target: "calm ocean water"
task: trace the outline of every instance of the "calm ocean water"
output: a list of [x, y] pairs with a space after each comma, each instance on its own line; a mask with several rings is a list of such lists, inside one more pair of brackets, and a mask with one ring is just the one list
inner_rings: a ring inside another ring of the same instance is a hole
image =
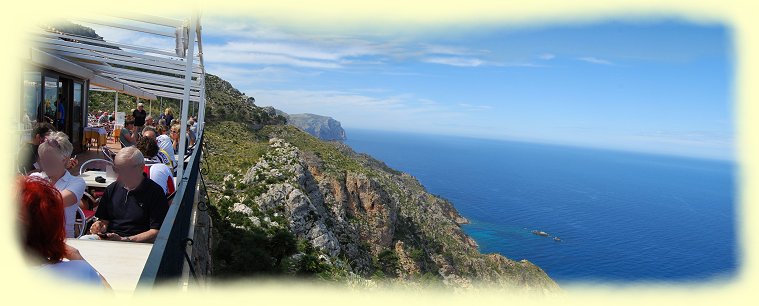
[[[463, 229], [477, 241], [482, 252], [497, 252], [513, 259], [527, 259], [541, 267], [558, 282], [577, 281], [623, 282], [628, 281], [699, 281], [734, 275], [737, 269], [735, 176], [738, 168], [730, 162], [505, 141], [348, 129], [346, 143], [359, 152], [367, 153], [397, 169], [415, 175], [430, 192], [452, 201], [459, 212], [472, 222]], [[562, 238], [561, 242], [532, 234], [534, 228]]]

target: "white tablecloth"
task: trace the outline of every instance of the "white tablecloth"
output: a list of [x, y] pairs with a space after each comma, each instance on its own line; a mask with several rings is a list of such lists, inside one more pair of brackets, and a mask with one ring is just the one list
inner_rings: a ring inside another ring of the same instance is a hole
[[107, 133], [104, 127], [97, 127], [87, 126], [89, 127], [85, 127], [84, 130], [86, 132], [96, 132], [101, 135], [106, 135]]

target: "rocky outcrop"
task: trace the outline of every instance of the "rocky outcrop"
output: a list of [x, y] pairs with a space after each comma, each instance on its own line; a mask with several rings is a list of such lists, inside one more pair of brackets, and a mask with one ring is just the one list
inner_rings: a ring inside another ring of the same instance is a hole
[[274, 108], [270, 106], [262, 107], [265, 112], [271, 116], [284, 116], [287, 120], [287, 124], [294, 126], [308, 133], [313, 136], [325, 141], [338, 140], [345, 140], [347, 139], [345, 131], [342, 127], [340, 122], [330, 117], [307, 113], [299, 114], [288, 114], [280, 110]]
[[347, 140], [345, 131], [341, 126], [340, 122], [330, 117], [306, 113], [302, 114], [291, 114], [287, 116], [288, 120], [287, 119], [288, 124], [295, 126], [316, 137], [323, 140]]
[[[422, 275], [437, 275], [443, 285], [458, 288], [470, 288], [479, 283], [535, 292], [548, 292], [558, 290], [558, 286], [540, 269], [527, 261], [514, 261], [497, 254], [480, 254], [474, 241], [464, 233], [459, 226], [467, 220], [459, 215], [451, 203], [428, 193], [415, 178], [405, 173], [383, 171], [380, 162], [338, 145], [336, 151], [360, 162], [361, 168], [337, 171], [328, 167], [330, 162], [316, 152], [304, 151], [273, 134], [267, 152], [240, 178], [232, 180], [259, 191], [252, 199], [238, 198], [231, 210], [246, 215], [254, 226], [287, 228], [299, 239], [307, 240], [324, 255], [322, 261], [344, 268], [347, 273], [367, 278], [381, 269], [390, 268], [398, 278], [412, 282]], [[301, 258], [302, 254], [291, 258]]]
[[[283, 210], [289, 228], [296, 237], [307, 240], [330, 256], [335, 257], [339, 254], [340, 244], [335, 235], [325, 224], [326, 215], [324, 209], [320, 202], [312, 203], [311, 198], [305, 193], [307, 180], [304, 168], [298, 161], [298, 149], [279, 139], [272, 139], [270, 143], [271, 151], [262, 158], [257, 164], [250, 168], [241, 181], [246, 184], [264, 184], [275, 182], [277, 183], [268, 184], [266, 192], [253, 199], [257, 209], [264, 211], [272, 211]], [[235, 210], [243, 213], [254, 218], [251, 207], [239, 207], [235, 206]], [[311, 187], [311, 193], [319, 191]], [[319, 200], [318, 194], [312, 194], [315, 198]]]

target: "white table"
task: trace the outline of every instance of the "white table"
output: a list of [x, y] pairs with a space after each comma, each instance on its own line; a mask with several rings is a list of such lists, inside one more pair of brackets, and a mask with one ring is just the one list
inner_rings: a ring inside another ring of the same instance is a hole
[[84, 126], [84, 131], [89, 131], [96, 132], [103, 135], [107, 134], [107, 132], [104, 127], [100, 126], [86, 126], [85, 128]]
[[77, 249], [85, 260], [97, 271], [103, 276], [113, 289], [114, 293], [131, 295], [134, 291], [153, 245], [149, 243], [122, 242], [102, 240], [81, 240], [70, 238], [66, 240], [67, 244]]
[[94, 140], [97, 142], [97, 147], [101, 147], [106, 145], [107, 137], [107, 132], [105, 128], [99, 127], [88, 126], [84, 128], [84, 136], [85, 140], [88, 145]]
[[[86, 186], [91, 187], [95, 187], [104, 188], [112, 183], [117, 179], [115, 177], [111, 178], [106, 177], [106, 171], [87, 171], [81, 174], [77, 177], [84, 179]], [[98, 175], [106, 179], [105, 183], [101, 183], [94, 180]]]

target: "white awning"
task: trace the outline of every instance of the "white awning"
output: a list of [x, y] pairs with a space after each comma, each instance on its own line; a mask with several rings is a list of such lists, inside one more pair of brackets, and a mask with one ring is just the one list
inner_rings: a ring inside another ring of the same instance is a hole
[[77, 63], [40, 50], [36, 48], [31, 48], [28, 60], [34, 64], [45, 68], [57, 71], [84, 79], [89, 79], [91, 84], [107, 88], [144, 99], [152, 100], [156, 99], [156, 95], [152, 93], [130, 85], [125, 82], [120, 82], [113, 79], [98, 75], [92, 70]]
[[[186, 26], [175, 28], [176, 24], [183, 24], [181, 21], [158, 17], [149, 18], [143, 15], [135, 18], [154, 24], [165, 22], [165, 27], [170, 27], [171, 33], [175, 33], [174, 40], [177, 50], [163, 50], [148, 46], [141, 46], [100, 40], [63, 33], [54, 29], [40, 29], [31, 39], [36, 49], [87, 69], [100, 77], [96, 78], [89, 73], [87, 78], [92, 79], [94, 84], [145, 99], [154, 100], [159, 96], [178, 99], [182, 99], [183, 88], [186, 83], [184, 74], [186, 67], [187, 56], [185, 56], [188, 31]], [[193, 63], [190, 84], [190, 101], [200, 102], [201, 82], [204, 71], [201, 60]], [[148, 27], [140, 28], [99, 17], [97, 18], [77, 18], [87, 22], [120, 28], [124, 30], [147, 32]], [[150, 34], [166, 34], [170, 32], [157, 33], [153, 29]], [[198, 52], [197, 58], [202, 60], [202, 53]]]
[[[72, 23], [95, 24], [110, 27], [122, 31], [141, 34], [146, 33], [162, 40], [164, 46], [175, 46], [174, 50], [159, 49], [154, 45], [110, 41], [107, 37], [102, 40], [65, 33], [53, 28], [40, 28], [29, 36], [34, 47], [30, 47], [29, 60], [36, 64], [89, 80], [94, 89], [107, 89], [148, 100], [156, 100], [158, 96], [182, 100], [181, 114], [177, 118], [181, 120], [180, 143], [179, 152], [185, 151], [185, 142], [189, 103], [197, 103], [198, 117], [197, 134], [203, 134], [205, 107], [205, 89], [201, 31], [199, 11], [184, 20], [146, 15], [137, 13], [114, 13], [98, 12], [89, 16], [73, 18]], [[184, 166], [180, 164], [177, 171], [179, 177], [183, 176]]]

